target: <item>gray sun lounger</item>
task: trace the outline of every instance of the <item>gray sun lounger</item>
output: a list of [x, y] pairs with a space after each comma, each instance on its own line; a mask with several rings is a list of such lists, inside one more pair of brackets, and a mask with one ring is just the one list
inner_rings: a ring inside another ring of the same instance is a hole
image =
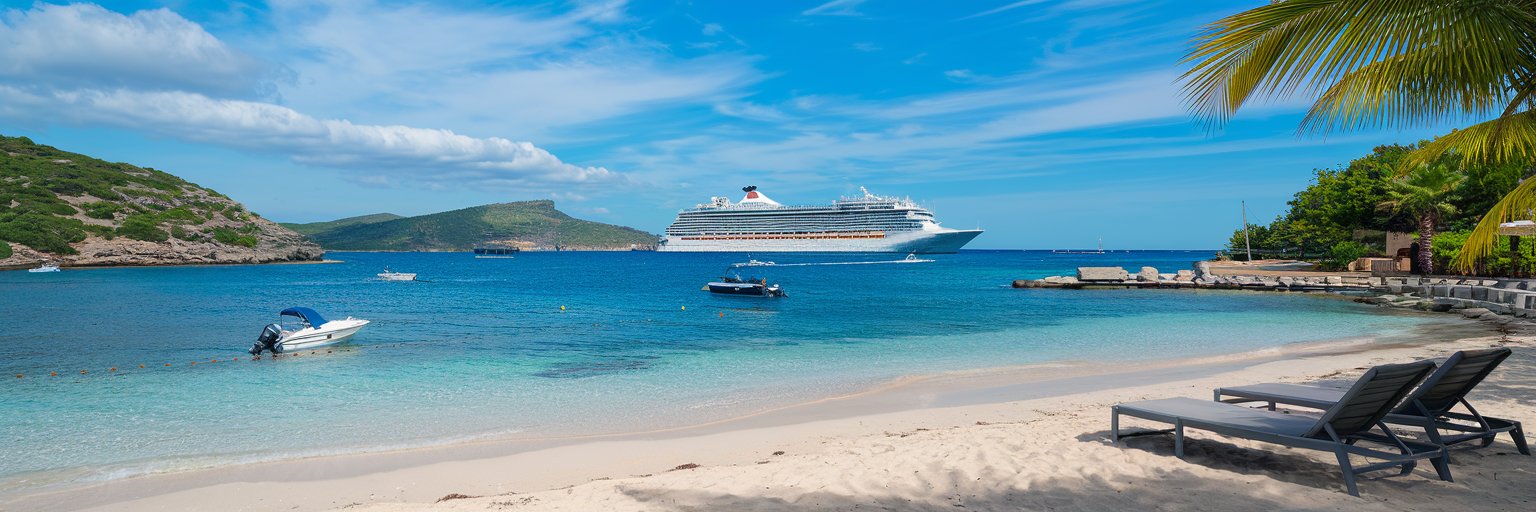
[[[1531, 455], [1521, 424], [1513, 420], [1483, 416], [1466, 399], [1467, 394], [1512, 353], [1509, 348], [1488, 349], [1457, 352], [1450, 357], [1393, 411], [1383, 418], [1386, 423], [1419, 427], [1424, 429], [1430, 442], [1446, 446], [1478, 439], [1484, 447], [1492, 444], [1499, 433], [1508, 432], [1520, 454]], [[1339, 401], [1347, 390], [1315, 386], [1275, 383], [1215, 389], [1215, 400], [1230, 403], [1267, 402], [1272, 411], [1277, 403], [1317, 409], [1327, 409]], [[1458, 404], [1464, 407], [1467, 413], [1452, 412]]]
[[[1175, 455], [1184, 459], [1184, 429], [1191, 428], [1209, 431], [1228, 436], [1283, 445], [1290, 447], [1331, 452], [1336, 455], [1349, 494], [1359, 496], [1356, 481], [1357, 474], [1401, 466], [1401, 474], [1409, 474], [1420, 459], [1429, 459], [1441, 480], [1451, 481], [1446, 449], [1442, 446], [1405, 441], [1387, 429], [1381, 420], [1413, 387], [1435, 368], [1433, 362], [1421, 361], [1415, 363], [1379, 366], [1369, 370], [1319, 417], [1286, 413], [1189, 398], [1174, 398], [1119, 404], [1112, 408], [1112, 441], [1118, 443], [1121, 437], [1172, 432], [1175, 438]], [[1172, 424], [1172, 429], [1120, 434], [1119, 423], [1121, 415]], [[1351, 466], [1349, 455], [1358, 455], [1384, 461], [1360, 467]], [[1358, 446], [1360, 440], [1392, 446], [1396, 453]], [[1371, 432], [1379, 427], [1380, 433]]]

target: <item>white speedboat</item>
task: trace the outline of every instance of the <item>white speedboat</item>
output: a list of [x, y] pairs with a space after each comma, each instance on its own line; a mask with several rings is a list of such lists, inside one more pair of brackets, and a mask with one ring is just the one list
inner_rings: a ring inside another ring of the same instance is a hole
[[384, 272], [377, 274], [377, 276], [380, 280], [389, 281], [414, 281], [417, 277], [417, 273], [410, 273], [394, 272], [386, 267]]
[[28, 272], [33, 273], [56, 272], [60, 272], [60, 267], [55, 264], [44, 263], [36, 268], [28, 269]]
[[[310, 308], [300, 307], [291, 307], [280, 312], [280, 321], [265, 327], [250, 351], [254, 355], [259, 355], [264, 351], [270, 351], [276, 354], [285, 352], [311, 349], [338, 343], [352, 336], [369, 323], [369, 321], [350, 317], [340, 320], [327, 320]], [[297, 320], [291, 320], [287, 317], [292, 317]]]

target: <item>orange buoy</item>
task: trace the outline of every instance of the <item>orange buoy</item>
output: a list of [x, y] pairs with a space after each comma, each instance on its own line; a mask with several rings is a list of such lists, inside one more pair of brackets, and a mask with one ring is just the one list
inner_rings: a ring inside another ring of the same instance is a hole
[[234, 361], [239, 361], [239, 358], [237, 357], [232, 360]]
[[719, 312], [719, 317], [722, 318], [724, 317], [723, 311], [721, 312]]
[[165, 363], [165, 365], [163, 366], [169, 367], [173, 365], [170, 363]]
[[24, 377], [24, 375], [22, 374], [16, 374], [16, 378], [20, 379]]
[[53, 377], [57, 377], [57, 372], [50, 372], [50, 376]]
[[145, 366], [144, 364], [140, 364], [139, 363], [138, 368], [142, 369], [146, 367]]
[[194, 361], [190, 363], [191, 366], [195, 366], [197, 363], [198, 362]]
[[213, 359], [209, 362], [212, 363], [216, 363], [220, 361], [217, 359]]
[[110, 367], [109, 370], [111, 372], [116, 372], [117, 370], [117, 368], [115, 367]]

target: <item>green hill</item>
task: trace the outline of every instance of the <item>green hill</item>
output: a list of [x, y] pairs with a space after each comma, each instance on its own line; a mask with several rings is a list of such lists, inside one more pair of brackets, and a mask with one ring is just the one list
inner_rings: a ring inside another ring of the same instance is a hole
[[279, 223], [284, 227], [304, 235], [312, 235], [346, 226], [374, 223], [405, 218], [402, 216], [390, 213], [380, 213], [353, 217], [324, 222], [302, 223]]
[[354, 223], [315, 233], [309, 237], [329, 250], [446, 251], [465, 251], [483, 243], [493, 242], [516, 245], [524, 248], [586, 250], [622, 250], [635, 246], [649, 248], [655, 245], [657, 236], [631, 228], [577, 219], [555, 209], [554, 201], [538, 200], [487, 205], [421, 216], [366, 223]]
[[25, 265], [44, 260], [54, 260], [66, 265], [154, 265], [196, 263], [246, 263], [318, 259], [322, 254], [318, 246], [304, 240], [301, 236], [246, 210], [243, 205], [223, 195], [158, 170], [102, 160], [38, 144], [25, 137], [0, 137], [0, 248], [0, 266]]

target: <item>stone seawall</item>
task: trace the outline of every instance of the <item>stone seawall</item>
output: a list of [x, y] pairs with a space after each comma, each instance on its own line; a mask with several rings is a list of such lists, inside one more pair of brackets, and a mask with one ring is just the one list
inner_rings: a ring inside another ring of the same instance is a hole
[[1536, 318], [1536, 279], [1527, 279], [1437, 276], [1380, 277], [1349, 273], [1332, 274], [1309, 272], [1302, 275], [1216, 275], [1201, 261], [1193, 271], [1183, 270], [1173, 274], [1159, 273], [1151, 267], [1144, 267], [1136, 274], [1119, 267], [1080, 267], [1076, 276], [1056, 276], [1039, 279], [1013, 281], [1013, 288], [1052, 288], [1075, 289], [1114, 288], [1182, 288], [1306, 292], [1336, 292], [1362, 295], [1360, 302], [1385, 306], [1404, 307], [1435, 311], [1466, 310]]

